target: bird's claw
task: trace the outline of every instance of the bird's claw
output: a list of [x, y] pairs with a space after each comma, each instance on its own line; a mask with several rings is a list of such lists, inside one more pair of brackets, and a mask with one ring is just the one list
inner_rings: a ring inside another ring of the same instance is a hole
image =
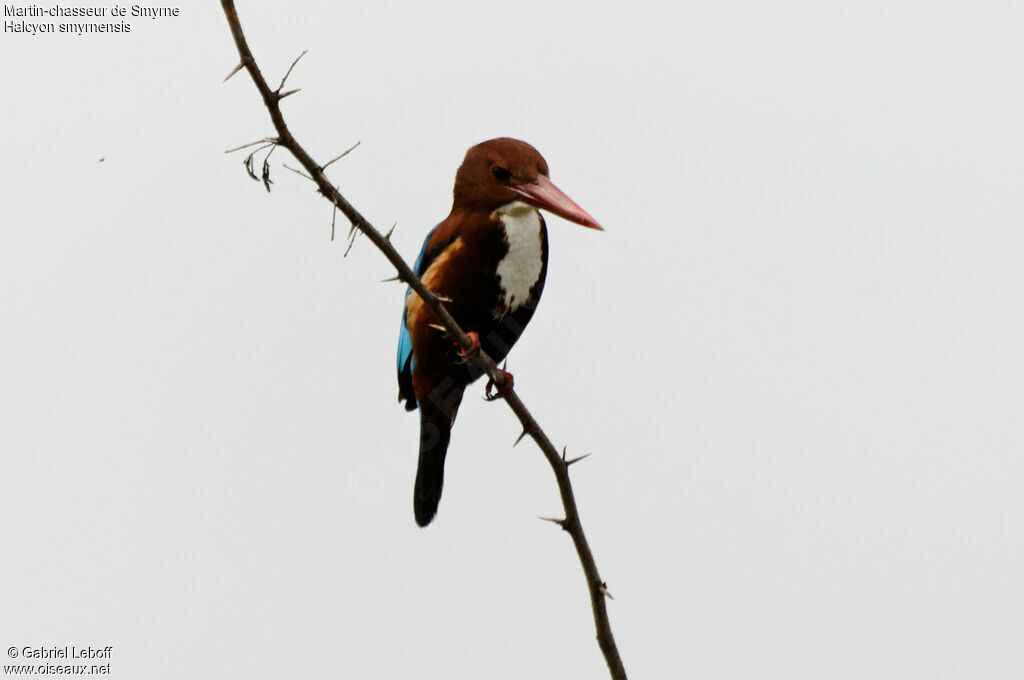
[[489, 379], [485, 387], [485, 395], [484, 399], [487, 401], [493, 401], [507, 396], [512, 390], [514, 386], [514, 379], [512, 374], [502, 369], [498, 369], [504, 380], [504, 387], [496, 389], [492, 395], [492, 389], [496, 388], [494, 381]]
[[468, 349], [463, 349], [459, 343], [455, 343], [455, 348], [458, 350], [459, 358], [456, 363], [461, 364], [467, 363], [470, 358], [478, 355], [481, 350], [481, 346], [478, 334], [470, 330], [467, 334], [471, 344]]

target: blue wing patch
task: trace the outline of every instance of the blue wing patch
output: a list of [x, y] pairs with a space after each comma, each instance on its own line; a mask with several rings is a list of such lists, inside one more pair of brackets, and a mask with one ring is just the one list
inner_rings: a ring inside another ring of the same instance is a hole
[[[414, 410], [417, 406], [412, 387], [412, 371], [415, 365], [412, 353], [412, 342], [407, 324], [405, 304], [403, 304], [397, 354], [397, 367], [400, 392], [400, 400], [406, 399], [406, 410]], [[413, 268], [417, 276], [422, 276], [424, 267], [424, 257], [427, 249], [427, 245], [437, 227], [436, 225], [427, 235]], [[407, 288], [406, 300], [412, 290]]]

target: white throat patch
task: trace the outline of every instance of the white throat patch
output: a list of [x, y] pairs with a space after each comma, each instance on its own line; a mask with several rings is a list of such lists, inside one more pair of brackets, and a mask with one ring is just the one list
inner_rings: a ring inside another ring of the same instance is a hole
[[513, 201], [503, 206], [496, 211], [505, 230], [509, 248], [507, 253], [498, 264], [497, 271], [499, 282], [500, 296], [493, 315], [498, 318], [521, 307], [528, 299], [530, 291], [540, 277], [542, 268], [541, 217], [536, 209], [520, 201]]

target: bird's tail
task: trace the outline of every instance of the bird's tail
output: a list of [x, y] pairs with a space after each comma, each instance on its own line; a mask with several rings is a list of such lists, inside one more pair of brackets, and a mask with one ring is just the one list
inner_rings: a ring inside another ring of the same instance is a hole
[[422, 527], [427, 526], [436, 514], [442, 491], [445, 459], [450, 439], [451, 430], [458, 404], [451, 408], [438, 408], [425, 404], [421, 404], [421, 425], [419, 455], [414, 494], [414, 511], [417, 524]]

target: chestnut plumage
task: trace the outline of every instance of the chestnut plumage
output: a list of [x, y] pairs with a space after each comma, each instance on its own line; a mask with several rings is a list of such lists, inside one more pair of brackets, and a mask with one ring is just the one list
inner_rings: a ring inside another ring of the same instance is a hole
[[[471, 147], [456, 175], [451, 214], [428, 234], [414, 268], [426, 286], [436, 294], [451, 301], [444, 305], [463, 329], [477, 334], [482, 349], [496, 361], [504, 359], [532, 317], [543, 290], [547, 269], [548, 247], [546, 225], [537, 208], [543, 209], [583, 226], [601, 230], [597, 222], [549, 181], [547, 163], [531, 145], [511, 138], [497, 138]], [[472, 361], [464, 361], [457, 346], [438, 329], [434, 315], [414, 292], [408, 291], [403, 312], [398, 351], [399, 398], [408, 410], [420, 409], [421, 426], [418, 465], [414, 494], [414, 512], [417, 523], [424, 527], [434, 518], [441, 495], [445, 459], [453, 425], [466, 386], [481, 375]]]

